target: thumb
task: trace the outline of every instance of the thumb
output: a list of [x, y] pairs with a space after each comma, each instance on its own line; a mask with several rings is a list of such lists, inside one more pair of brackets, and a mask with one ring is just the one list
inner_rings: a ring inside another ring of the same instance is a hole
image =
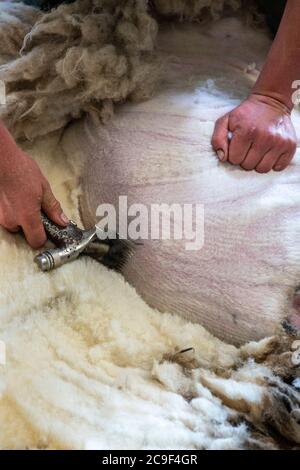
[[44, 186], [43, 198], [42, 203], [42, 208], [46, 214], [51, 220], [57, 224], [62, 226], [66, 226], [69, 222], [68, 218], [63, 212], [60, 204], [54, 195], [48, 182]]
[[229, 114], [227, 114], [216, 121], [214, 131], [211, 142], [213, 148], [216, 152], [220, 161], [226, 161], [228, 158], [228, 136], [229, 128], [228, 130], [229, 120]]

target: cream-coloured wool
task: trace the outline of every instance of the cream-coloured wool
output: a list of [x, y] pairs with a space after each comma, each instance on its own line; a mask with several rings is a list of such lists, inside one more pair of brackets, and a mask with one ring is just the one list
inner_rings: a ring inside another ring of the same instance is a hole
[[[289, 340], [267, 339], [238, 349], [216, 339], [203, 328], [167, 313], [163, 315], [147, 306], [121, 276], [108, 271], [93, 261], [81, 259], [49, 274], [40, 273], [33, 263], [33, 253], [21, 237], [1, 231], [0, 246], [0, 261], [3, 268], [0, 280], [0, 340], [6, 344], [6, 364], [0, 365], [0, 448], [152, 448], [231, 449], [280, 446], [282, 442], [267, 437], [270, 427], [289, 439], [291, 444], [300, 442], [299, 416], [299, 394], [294, 386], [287, 385], [273, 374], [273, 368], [284, 378], [299, 377], [299, 368], [292, 366]], [[81, 163], [65, 156], [57, 141], [57, 135], [43, 139], [27, 150], [37, 158], [67, 213], [77, 220], [78, 183]], [[0, 4], [1, 21], [15, 24], [15, 40], [22, 16], [2, 14], [6, 5]], [[24, 128], [37, 129], [37, 122], [31, 128], [24, 118]], [[43, 130], [44, 121], [39, 120], [39, 125]], [[249, 420], [254, 428], [246, 425]]]
[[[21, 237], [1, 231], [0, 252], [1, 273], [0, 320], [0, 338], [6, 345], [6, 365], [0, 365], [0, 448], [127, 449], [215, 449], [276, 448], [279, 444], [273, 439], [267, 437], [269, 429], [277, 426], [277, 430], [293, 442], [300, 443], [300, 427], [297, 421], [300, 399], [296, 389], [275, 378], [269, 367], [255, 363], [251, 356], [259, 361], [270, 358], [280, 345], [275, 338], [253, 343], [239, 349], [221, 342], [200, 326], [168, 314], [163, 315], [147, 306], [121, 276], [108, 270], [92, 260], [82, 259], [47, 274], [39, 272], [33, 261], [34, 254]], [[69, 161], [63, 153], [55, 135], [38, 142], [28, 150], [36, 158], [49, 178], [55, 193], [70, 216], [79, 220], [77, 210], [79, 162]], [[283, 350], [289, 361], [288, 374], [297, 376], [297, 369], [292, 368], [288, 343]], [[253, 422], [255, 432], [248, 430], [247, 421]]]

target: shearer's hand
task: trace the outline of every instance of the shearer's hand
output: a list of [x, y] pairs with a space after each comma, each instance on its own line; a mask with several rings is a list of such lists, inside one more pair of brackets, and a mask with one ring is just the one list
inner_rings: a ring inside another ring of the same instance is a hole
[[62, 226], [66, 226], [68, 222], [68, 218], [64, 215], [60, 205], [54, 196], [48, 182], [42, 173], [35, 161], [18, 147], [4, 125], [0, 121], [0, 224], [11, 232], [17, 232], [21, 227], [29, 244], [33, 248], [38, 248], [42, 246], [47, 239], [40, 215], [42, 209], [52, 221]]
[[296, 151], [296, 134], [291, 119], [289, 110], [285, 105], [273, 98], [257, 94], [253, 94], [236, 108], [224, 116], [217, 120], [212, 138], [212, 145], [218, 156], [219, 160], [223, 162], [227, 161], [234, 165], [239, 165], [246, 170], [255, 170], [260, 173], [266, 173], [271, 170], [280, 171], [284, 170], [290, 163]]

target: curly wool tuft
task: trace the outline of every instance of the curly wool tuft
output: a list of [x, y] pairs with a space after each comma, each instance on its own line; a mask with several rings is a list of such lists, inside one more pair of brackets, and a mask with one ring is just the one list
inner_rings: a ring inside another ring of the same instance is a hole
[[[155, 49], [157, 30], [157, 23], [149, 14], [147, 0], [78, 0], [73, 3], [63, 5], [46, 13], [22, 3], [1, 2], [0, 15], [0, 54], [2, 61], [0, 68], [0, 78], [6, 85], [7, 104], [0, 111], [0, 115], [16, 138], [34, 138], [64, 127], [70, 121], [79, 117], [86, 112], [95, 114], [105, 122], [112, 116], [114, 103], [122, 102], [126, 99], [143, 100], [151, 97], [159, 80], [161, 65], [157, 60]], [[152, 0], [151, 4], [163, 15], [174, 15], [180, 18], [199, 19], [208, 15], [213, 18], [219, 17], [225, 7], [229, 7], [235, 10], [239, 9], [243, 0]]]
[[152, 95], [156, 85], [160, 68], [155, 58], [154, 50], [157, 31], [157, 23], [148, 13], [146, 0], [78, 0], [74, 3], [62, 5], [48, 13], [42, 13], [38, 10], [21, 4], [5, 3], [1, 5], [0, 23], [1, 27], [0, 56], [9, 54], [9, 58], [0, 68], [0, 78], [6, 84], [7, 100], [1, 116], [16, 137], [31, 139], [63, 127], [71, 120], [79, 117], [85, 112], [94, 112], [104, 120], [111, 115], [114, 103], [122, 101], [127, 98], [139, 100], [146, 99]]

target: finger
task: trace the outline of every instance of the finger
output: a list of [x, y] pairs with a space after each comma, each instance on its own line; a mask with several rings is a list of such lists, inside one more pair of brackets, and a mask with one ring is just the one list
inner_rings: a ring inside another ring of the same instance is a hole
[[278, 152], [274, 151], [275, 150], [271, 150], [265, 154], [262, 159], [255, 168], [256, 172], [261, 173], [267, 173], [271, 171], [274, 165], [278, 159]]
[[251, 147], [252, 143], [252, 139], [249, 138], [242, 134], [237, 130], [233, 135], [231, 141], [230, 139], [228, 154], [228, 161], [234, 165], [238, 165], [242, 163], [246, 157]]
[[6, 229], [8, 231], [13, 233], [18, 232], [20, 228], [16, 222], [13, 217], [10, 217], [6, 215], [6, 211], [3, 211], [3, 206], [0, 210], [0, 225]]
[[213, 148], [216, 152], [220, 161], [226, 161], [228, 156], [228, 128], [229, 116], [228, 114], [217, 120], [215, 126], [214, 131], [211, 142]]
[[257, 145], [253, 144], [252, 144], [245, 158], [240, 165], [244, 169], [250, 171], [250, 170], [254, 170], [263, 158], [265, 152], [263, 153], [261, 149]]
[[46, 214], [52, 221], [61, 226], [65, 226], [69, 223], [69, 219], [67, 217], [63, 212], [60, 204], [54, 195], [48, 182], [46, 182], [44, 188], [43, 198], [42, 203], [42, 208]]
[[0, 225], [6, 229], [8, 231], [12, 233], [15, 233], [19, 231], [20, 229], [20, 228], [15, 222], [11, 221], [4, 221], [0, 220]]
[[275, 163], [273, 168], [275, 172], [276, 171], [282, 171], [286, 168], [287, 168], [293, 158], [294, 154], [290, 152], [286, 152], [281, 155]]
[[27, 241], [30, 246], [35, 249], [42, 247], [45, 243], [47, 239], [40, 215], [40, 211], [35, 214], [30, 216], [27, 216], [25, 220], [21, 224]]
[[8, 231], [12, 233], [16, 233], [19, 232], [20, 228], [20, 227], [16, 225], [12, 226], [5, 226], [4, 224], [4, 228]]

